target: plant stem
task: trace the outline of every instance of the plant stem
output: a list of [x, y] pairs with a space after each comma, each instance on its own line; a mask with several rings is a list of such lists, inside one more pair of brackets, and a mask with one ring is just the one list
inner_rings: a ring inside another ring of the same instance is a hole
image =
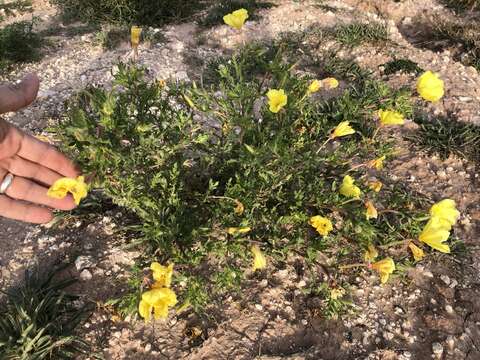
[[368, 265], [363, 263], [356, 263], [352, 264], [344, 265], [339, 266], [340, 271], [341, 270], [353, 268], [362, 267], [368, 267]]

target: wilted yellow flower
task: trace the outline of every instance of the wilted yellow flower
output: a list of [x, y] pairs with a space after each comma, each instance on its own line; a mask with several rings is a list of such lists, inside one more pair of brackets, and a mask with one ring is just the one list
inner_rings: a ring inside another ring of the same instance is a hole
[[367, 200], [365, 203], [366, 211], [366, 219], [368, 220], [372, 218], [376, 218], [375, 219], [378, 217], [378, 213], [377, 210], [374, 205], [371, 201]]
[[323, 236], [327, 236], [333, 229], [333, 226], [331, 221], [327, 218], [317, 215], [318, 216], [314, 216], [309, 219], [309, 224], [316, 229], [316, 230], [319, 234]]
[[343, 181], [339, 189], [340, 194], [341, 194], [347, 197], [359, 198], [361, 194], [361, 192], [360, 188], [355, 185], [354, 184], [354, 180], [351, 176], [347, 175], [343, 178]]
[[57, 199], [62, 199], [66, 197], [68, 192], [73, 195], [75, 203], [78, 205], [82, 199], [86, 197], [88, 193], [88, 185], [84, 181], [84, 177], [79, 175], [76, 179], [72, 178], [62, 178], [57, 180], [49, 189], [46, 196]]
[[175, 293], [171, 289], [167, 288], [154, 288], [154, 289], [147, 291], [142, 294], [141, 300], [139, 306], [139, 313], [145, 320], [147, 323], [150, 319], [153, 310], [155, 320], [156, 319], [165, 318], [169, 315], [168, 314], [169, 307], [173, 306], [177, 303], [177, 299]]
[[234, 212], [236, 215], [241, 216], [244, 212], [244, 206], [239, 200], [235, 200], [236, 208], [235, 206]]
[[400, 125], [404, 124], [404, 118], [402, 114], [398, 112], [389, 110], [379, 110], [378, 113], [380, 119], [380, 123], [383, 125]]
[[382, 285], [383, 284], [387, 282], [390, 275], [391, 274], [392, 274], [395, 269], [395, 264], [393, 260], [389, 257], [384, 259], [383, 259], [375, 263], [371, 264], [371, 268], [379, 273]]
[[436, 217], [447, 223], [451, 226], [455, 224], [458, 219], [461, 213], [456, 209], [456, 205], [454, 200], [449, 199], [445, 199], [433, 205], [430, 210], [431, 217]]
[[308, 88], [307, 93], [311, 94], [319, 91], [322, 86], [322, 82], [321, 81], [316, 79], [312, 81]]
[[442, 98], [444, 94], [444, 82], [440, 79], [438, 74], [430, 71], [426, 71], [426, 72], [422, 74], [419, 78], [417, 82], [417, 91], [422, 98], [428, 101], [432, 102], [436, 102]]
[[335, 288], [330, 290], [330, 299], [335, 300], [342, 298], [345, 294], [345, 290], [342, 288]]
[[267, 93], [267, 97], [269, 101], [269, 107], [270, 111], [274, 113], [278, 113], [287, 103], [287, 95], [286, 95], [284, 90], [282, 89], [276, 90], [278, 89], [270, 89]]
[[173, 273], [173, 264], [169, 264], [168, 266], [163, 266], [157, 262], [153, 262], [150, 267], [150, 268], [153, 272], [153, 279], [155, 280], [155, 284], [154, 287], [157, 288], [166, 287], [170, 287]]
[[131, 41], [132, 47], [137, 48], [140, 42], [140, 37], [142, 32], [142, 28], [136, 26], [132, 26], [131, 29]]
[[375, 248], [373, 244], [369, 244], [367, 249], [364, 254], [364, 258], [365, 262], [370, 263], [375, 260], [378, 256], [378, 252], [376, 248]]
[[421, 261], [425, 255], [424, 251], [413, 243], [414, 242], [409, 242], [408, 247], [409, 247], [411, 251], [415, 261]]
[[236, 235], [243, 234], [247, 233], [251, 231], [251, 228], [249, 227], [231, 227], [227, 228], [227, 233], [231, 235]]
[[253, 259], [253, 264], [252, 268], [254, 272], [258, 269], [263, 269], [266, 267], [267, 263], [266, 259], [264, 255], [261, 251], [258, 245], [252, 245], [251, 250], [252, 253], [254, 258]]
[[378, 169], [376, 170], [381, 170], [383, 167], [384, 166], [383, 163], [386, 158], [386, 156], [385, 155], [370, 161], [367, 164], [368, 167]]
[[432, 217], [425, 226], [423, 230], [419, 236], [419, 240], [425, 243], [434, 249], [444, 253], [450, 253], [450, 249], [448, 245], [443, 243], [449, 238], [451, 226], [447, 223], [436, 217]]
[[344, 121], [340, 123], [339, 123], [330, 136], [331, 139], [335, 139], [334, 138], [346, 136], [355, 133], [355, 130], [349, 125], [349, 121]]
[[337, 79], [330, 77], [322, 80], [322, 85], [326, 87], [328, 89], [333, 89], [338, 87], [339, 83]]
[[249, 15], [247, 10], [243, 8], [240, 9], [232, 12], [224, 16], [223, 19], [226, 24], [238, 30], [240, 30], [243, 26], [246, 20], [248, 19]]
[[379, 192], [383, 186], [383, 183], [379, 181], [373, 181], [369, 183], [369, 188], [376, 192]]

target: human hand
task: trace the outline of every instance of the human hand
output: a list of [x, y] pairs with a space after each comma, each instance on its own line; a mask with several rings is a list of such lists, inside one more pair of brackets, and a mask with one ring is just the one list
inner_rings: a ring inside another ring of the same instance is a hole
[[[0, 190], [3, 181], [4, 188], [9, 182], [6, 175], [12, 174], [13, 178], [10, 184], [0, 196], [0, 216], [32, 223], [46, 223], [53, 219], [52, 209], [69, 210], [74, 208], [75, 204], [71, 195], [61, 200], [51, 198], [47, 196], [48, 188], [58, 179], [64, 177], [76, 177], [78, 172], [73, 163], [66, 157], [49, 144], [43, 142], [0, 119]], [[39, 87], [39, 80], [36, 75], [30, 74], [25, 77], [20, 84], [0, 86], [0, 114], [18, 110], [30, 104], [35, 100]]]

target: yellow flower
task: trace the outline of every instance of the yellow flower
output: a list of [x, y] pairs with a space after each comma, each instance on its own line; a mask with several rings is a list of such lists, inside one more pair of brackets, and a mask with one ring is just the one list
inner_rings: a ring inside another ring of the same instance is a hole
[[447, 223], [451, 226], [455, 224], [458, 219], [461, 213], [456, 209], [456, 205], [454, 200], [449, 199], [445, 199], [433, 205], [430, 210], [431, 217], [436, 217]]
[[286, 95], [284, 90], [282, 89], [276, 90], [278, 89], [271, 89], [267, 92], [267, 96], [269, 101], [269, 107], [270, 111], [274, 113], [278, 113], [287, 103], [287, 95]]
[[236, 208], [235, 206], [234, 212], [236, 215], [241, 216], [244, 212], [244, 206], [239, 200], [235, 200]]
[[172, 278], [173, 270], [173, 264], [169, 264], [168, 266], [163, 266], [157, 262], [153, 262], [150, 267], [150, 268], [153, 272], [153, 277], [155, 281], [155, 283], [154, 287], [158, 288], [165, 287], [170, 287]]
[[343, 178], [343, 181], [339, 189], [340, 194], [341, 194], [347, 197], [359, 198], [361, 194], [361, 192], [360, 188], [355, 185], [354, 184], [354, 180], [351, 176], [347, 175]]
[[408, 247], [409, 247], [411, 251], [415, 261], [421, 261], [425, 255], [424, 251], [413, 243], [414, 242], [409, 242]]
[[371, 268], [378, 272], [380, 276], [381, 282], [383, 284], [387, 282], [390, 275], [391, 274], [392, 274], [395, 269], [395, 264], [393, 260], [389, 257], [384, 259], [383, 259], [375, 263], [371, 264]]
[[366, 219], [368, 220], [372, 218], [376, 219], [378, 217], [378, 213], [377, 210], [374, 205], [371, 201], [367, 200], [365, 203], [366, 211]]
[[140, 37], [142, 32], [142, 28], [136, 26], [132, 26], [131, 29], [131, 41], [132, 47], [137, 48], [140, 42]]
[[252, 253], [254, 258], [253, 259], [253, 271], [255, 271], [258, 269], [263, 269], [266, 267], [267, 263], [266, 259], [264, 255], [261, 251], [258, 245], [252, 245], [251, 250]]
[[374, 245], [370, 244], [369, 244], [367, 249], [364, 254], [364, 258], [365, 262], [370, 263], [375, 260], [378, 256], [378, 252]]
[[422, 98], [428, 101], [432, 102], [436, 102], [442, 98], [444, 94], [444, 82], [440, 79], [438, 74], [430, 71], [426, 71], [426, 72], [422, 74], [419, 78], [417, 82], [417, 91]]
[[82, 199], [86, 197], [88, 192], [88, 185], [84, 181], [84, 177], [79, 175], [76, 179], [72, 178], [62, 178], [56, 181], [49, 189], [46, 196], [57, 199], [62, 199], [66, 197], [69, 192], [73, 195], [75, 203], [78, 205]]
[[333, 229], [333, 226], [331, 221], [327, 218], [317, 215], [318, 216], [314, 216], [309, 219], [309, 224], [316, 229], [316, 230], [320, 235], [325, 236], [329, 234]]
[[322, 85], [323, 85], [328, 89], [333, 89], [338, 87], [339, 83], [337, 79], [330, 77], [322, 80]]
[[227, 229], [227, 233], [231, 235], [234, 235], [243, 234], [247, 233], [251, 231], [251, 228], [249, 227], [239, 227], [241, 228], [235, 227], [230, 227], [228, 228]]
[[432, 217], [425, 226], [423, 230], [419, 236], [419, 240], [425, 243], [434, 249], [444, 253], [450, 253], [450, 249], [448, 245], [442, 244], [449, 238], [451, 226], [447, 223], [436, 217]]
[[387, 110], [379, 110], [378, 113], [380, 119], [380, 123], [383, 125], [400, 125], [404, 124], [404, 119], [403, 115], [395, 111]]
[[383, 163], [386, 158], [386, 156], [385, 155], [373, 160], [372, 160], [367, 163], [367, 166], [370, 168], [374, 168], [378, 170], [380, 170], [382, 169], [384, 165]]
[[381, 189], [383, 187], [383, 183], [379, 181], [373, 181], [369, 183], [369, 188], [378, 193]]
[[245, 22], [248, 18], [249, 17], [248, 12], [246, 9], [242, 8], [242, 9], [237, 10], [224, 16], [223, 19], [225, 23], [226, 24], [238, 30], [240, 30], [243, 26]]
[[309, 94], [311, 94], [317, 92], [321, 89], [322, 85], [322, 82], [318, 80], [313, 80], [309, 86], [307, 92]]
[[330, 136], [331, 139], [335, 139], [334, 138], [346, 136], [355, 133], [355, 130], [349, 125], [349, 121], [344, 121], [340, 123], [339, 123]]
[[151, 290], [150, 290], [143, 293], [139, 306], [139, 311], [140, 315], [144, 318], [147, 323], [150, 319], [153, 310], [155, 320], [156, 319], [165, 318], [168, 316], [168, 309], [173, 306], [177, 303], [177, 299], [175, 293], [171, 289], [167, 288], [156, 288]]
[[342, 298], [345, 294], [345, 290], [342, 288], [335, 288], [330, 290], [330, 299], [335, 300]]

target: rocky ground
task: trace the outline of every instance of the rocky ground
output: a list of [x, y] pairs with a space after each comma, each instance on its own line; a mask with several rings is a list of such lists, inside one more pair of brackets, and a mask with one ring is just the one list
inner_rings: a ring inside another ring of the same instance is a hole
[[[409, 123], [398, 136], [399, 157], [386, 166], [392, 176], [405, 179], [411, 188], [436, 200], [447, 197], [455, 199], [462, 216], [454, 234], [466, 244], [466, 253], [456, 257], [437, 254], [411, 269], [403, 281], [393, 281], [387, 286], [377, 286], [378, 280], [365, 272], [353, 279], [354, 313], [341, 320], [327, 321], [314, 312], [315, 305], [302, 295], [305, 279], [295, 266], [296, 259], [292, 257], [282, 269], [272, 268], [260, 279], [253, 281], [243, 299], [229, 298], [220, 309], [212, 309], [212, 317], [208, 321], [187, 313], [164, 322], [147, 325], [132, 317], [122, 320], [112, 317], [110, 310], [101, 304], [120, 293], [125, 274], [139, 253], [124, 249], [125, 240], [116, 233], [117, 224], [122, 222], [122, 216], [115, 207], [99, 217], [68, 222], [68, 227], [38, 227], [0, 219], [0, 288], [5, 289], [19, 281], [24, 270], [33, 266], [45, 267], [63, 261], [71, 261], [70, 274], [80, 277], [81, 281], [75, 290], [99, 306], [81, 332], [106, 359], [370, 359], [480, 359], [480, 245], [478, 238], [480, 214], [477, 170], [475, 164], [453, 156], [445, 160], [419, 152], [403, 139], [403, 134], [416, 131], [416, 125]], [[198, 74], [198, 60], [224, 53], [245, 42], [275, 37], [279, 32], [300, 30], [317, 23], [326, 26], [353, 21], [385, 21], [395, 46], [361, 46], [351, 53], [359, 63], [396, 87], [414, 85], [414, 76], [402, 74], [386, 77], [380, 65], [393, 58], [410, 58], [423, 68], [439, 72], [447, 88], [444, 101], [429, 108], [432, 115], [452, 110], [462, 121], [480, 123], [480, 76], [476, 70], [453, 60], [449, 50], [434, 52], [424, 49], [416, 42], [412, 19], [425, 13], [439, 12], [449, 16], [449, 12], [434, 0], [407, 0], [400, 2], [381, 0], [349, 0], [320, 2], [276, 0], [276, 7], [261, 11], [260, 20], [248, 22], [241, 35], [224, 26], [204, 29], [192, 23], [167, 26], [159, 30], [166, 40], [150, 46], [141, 46], [139, 62], [148, 67], [152, 78], [186, 80]], [[38, 2], [36, 11], [43, 21], [40, 26], [56, 28], [59, 33], [51, 36], [51, 46], [41, 62], [22, 66], [3, 77], [2, 81], [14, 81], [27, 72], [36, 71], [42, 80], [39, 98], [29, 109], [8, 116], [9, 120], [27, 130], [40, 135], [46, 126], [57, 121], [63, 110], [63, 103], [72, 93], [90, 84], [109, 84], [116, 61], [132, 56], [127, 42], [111, 52], [98, 46], [94, 33], [67, 34], [48, 4]]]

